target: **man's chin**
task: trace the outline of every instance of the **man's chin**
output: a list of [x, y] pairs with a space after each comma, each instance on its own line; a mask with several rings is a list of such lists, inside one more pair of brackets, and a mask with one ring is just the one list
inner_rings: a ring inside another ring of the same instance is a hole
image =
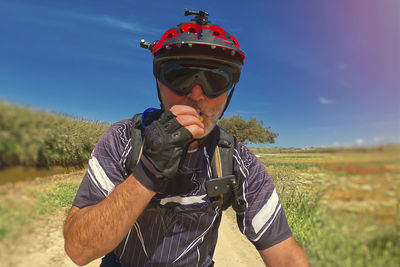
[[197, 139], [203, 139], [207, 137], [213, 130], [215, 128], [216, 124], [214, 124], [213, 127], [206, 126], [205, 133], [201, 136]]

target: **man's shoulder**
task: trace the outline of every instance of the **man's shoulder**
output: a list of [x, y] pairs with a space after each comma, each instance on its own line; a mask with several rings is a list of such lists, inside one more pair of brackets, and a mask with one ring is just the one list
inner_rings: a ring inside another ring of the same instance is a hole
[[252, 155], [254, 156], [250, 149], [243, 143], [240, 141], [238, 139], [235, 134], [232, 133], [228, 131], [223, 128], [218, 126], [220, 130], [220, 138], [233, 142], [233, 143], [229, 145], [234, 148], [236, 154], [247, 157]]
[[105, 148], [107, 150], [125, 150], [127, 146], [130, 142], [132, 122], [131, 119], [126, 119], [119, 121], [112, 124], [109, 127], [102, 135], [98, 142], [97, 147], [101, 148]]
[[130, 128], [132, 125], [132, 118], [128, 118], [112, 123], [110, 127], [112, 129], [120, 129], [122, 127]]
[[255, 156], [249, 148], [236, 137], [236, 135], [230, 132], [219, 126], [217, 126], [219, 129], [219, 138], [218, 145], [227, 148], [233, 149], [233, 155], [234, 159], [233, 159], [236, 164], [245, 164], [247, 168], [251, 163], [259, 161], [258, 160], [256, 156]]
[[258, 158], [246, 145], [241, 142], [237, 140], [236, 145], [234, 151], [234, 163], [247, 173], [247, 175], [251, 175], [253, 173], [257, 173], [261, 169], [265, 170], [265, 168], [262, 163]]
[[111, 135], [111, 136], [118, 135], [124, 138], [121, 139], [126, 139], [126, 142], [130, 137], [130, 133], [132, 125], [132, 119], [130, 118], [127, 119], [124, 119], [114, 123], [110, 125], [110, 127], [105, 131], [104, 135], [108, 136]]

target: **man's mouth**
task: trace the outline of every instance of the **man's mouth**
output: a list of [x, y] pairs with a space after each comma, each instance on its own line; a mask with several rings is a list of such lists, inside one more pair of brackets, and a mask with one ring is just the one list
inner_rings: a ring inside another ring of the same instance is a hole
[[199, 119], [202, 123], [204, 121], [204, 117], [200, 111], [199, 115]]

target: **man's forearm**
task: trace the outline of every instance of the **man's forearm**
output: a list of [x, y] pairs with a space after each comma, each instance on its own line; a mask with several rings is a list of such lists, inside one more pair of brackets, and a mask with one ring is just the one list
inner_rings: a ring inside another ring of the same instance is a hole
[[291, 266], [296, 267], [308, 267], [310, 266], [307, 255], [301, 247], [295, 240], [293, 237], [291, 237], [267, 249], [259, 251], [260, 254], [266, 266], [271, 267], [287, 267]]
[[105, 199], [97, 204], [80, 209], [77, 207], [72, 207], [67, 219], [64, 227], [65, 249], [67, 253], [76, 264], [83, 265], [106, 254], [115, 248], [127, 234], [136, 220], [148, 204], [150, 200], [155, 193], [147, 189], [142, 185], [132, 176], [122, 183]]

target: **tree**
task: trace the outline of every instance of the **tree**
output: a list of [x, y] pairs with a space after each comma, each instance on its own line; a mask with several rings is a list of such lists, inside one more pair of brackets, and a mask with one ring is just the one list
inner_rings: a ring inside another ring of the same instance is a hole
[[254, 118], [250, 118], [250, 120], [246, 122], [240, 115], [233, 115], [227, 118], [223, 118], [219, 121], [218, 125], [233, 134], [235, 134], [239, 141], [243, 143], [250, 143], [248, 142], [257, 143], [271, 143], [271, 144], [275, 142], [275, 138], [278, 137], [278, 133], [273, 133], [275, 132], [270, 131], [270, 127], [263, 127], [263, 120], [258, 121]]

